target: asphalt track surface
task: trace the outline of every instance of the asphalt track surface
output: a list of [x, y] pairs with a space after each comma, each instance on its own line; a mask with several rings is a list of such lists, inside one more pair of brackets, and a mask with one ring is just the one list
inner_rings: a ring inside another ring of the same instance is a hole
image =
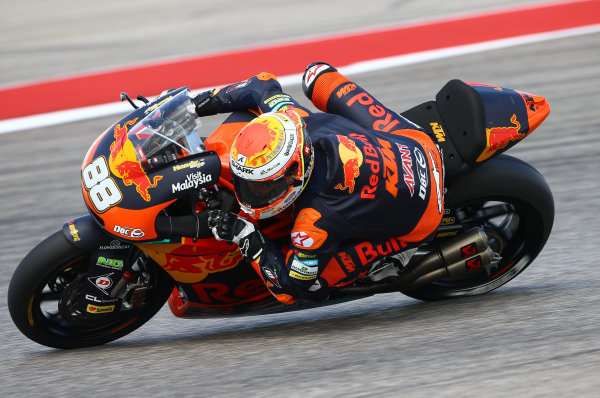
[[[2, 269], [0, 277], [0, 395], [8, 397], [103, 396], [338, 397], [596, 397], [600, 395], [600, 296], [597, 266], [600, 225], [600, 177], [600, 146], [597, 135], [600, 79], [600, 33], [596, 33], [351, 76], [385, 103], [400, 110], [432, 98], [441, 86], [452, 78], [495, 84], [545, 96], [550, 102], [552, 113], [537, 131], [509, 152], [533, 165], [545, 176], [554, 193], [556, 208], [555, 228], [543, 252], [525, 272], [504, 287], [480, 297], [425, 304], [393, 293], [322, 309], [256, 318], [217, 319], [208, 321], [175, 319], [166, 308], [139, 330], [114, 343], [100, 347], [70, 351], [48, 349], [27, 340], [12, 324], [6, 306], [6, 293], [12, 272], [25, 253], [66, 221], [85, 212], [79, 190], [79, 169], [84, 154], [94, 138], [116, 118], [96, 119], [0, 136], [0, 262]], [[264, 1], [288, 20], [261, 24], [257, 9], [232, 2], [213, 3], [212, 8], [180, 1], [170, 3], [190, 11], [178, 13], [158, 5], [135, 15], [135, 7], [149, 2], [104, 1], [81, 10], [68, 1], [44, 2], [32, 16], [18, 3], [3, 4], [3, 33], [11, 32], [10, 40], [2, 34], [1, 80], [6, 83], [52, 77], [135, 60], [141, 62], [156, 59], [157, 50], [164, 56], [243, 47], [249, 43], [276, 41], [275, 36], [294, 37], [385, 24], [501, 5], [523, 4], [519, 1], [462, 1], [439, 6], [436, 1], [380, 2], [366, 8], [361, 1], [330, 2], [320, 14], [315, 12], [318, 2], [307, 2], [303, 7]], [[192, 28], [208, 36], [199, 44], [182, 43], [176, 40]], [[217, 38], [214, 32], [225, 18], [235, 26]], [[162, 20], [168, 25], [159, 36], [151, 27]], [[298, 98], [303, 98], [297, 85], [286, 90]], [[247, 30], [235, 24], [248, 20]], [[316, 16], [306, 23], [306, 14]]]

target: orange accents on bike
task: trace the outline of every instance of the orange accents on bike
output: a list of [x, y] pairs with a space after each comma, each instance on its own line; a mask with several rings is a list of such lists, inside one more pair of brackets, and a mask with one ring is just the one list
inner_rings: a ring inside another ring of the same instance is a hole
[[310, 208], [305, 208], [301, 210], [296, 218], [291, 234], [292, 244], [299, 249], [317, 249], [326, 241], [328, 234], [326, 231], [315, 226], [315, 223], [323, 216], [317, 210]]
[[229, 170], [229, 154], [234, 140], [239, 132], [248, 122], [236, 122], [234, 123], [225, 123], [220, 125], [204, 142], [204, 144], [208, 150], [218, 152], [221, 162], [221, 164]]
[[286, 294], [273, 294], [274, 297], [279, 301], [285, 304], [294, 304], [296, 301], [297, 300], [293, 298], [293, 296]]
[[345, 271], [340, 265], [338, 261], [333, 257], [329, 262], [321, 274], [320, 277], [326, 280], [329, 286], [334, 286], [339, 282], [347, 277], [347, 273]]
[[517, 91], [523, 98], [525, 102], [527, 109], [527, 113], [529, 125], [529, 133], [536, 129], [545, 119], [548, 115], [550, 111], [550, 107], [549, 104], [544, 97], [525, 93]]
[[[169, 250], [174, 245], [170, 244], [141, 244], [137, 246], [143, 251], [164, 269], [174, 280], [184, 283], [196, 283], [205, 279], [209, 274], [228, 270], [236, 267], [243, 259], [239, 249], [230, 246], [222, 249], [222, 252], [208, 253], [204, 253], [194, 256], [183, 256], [170, 253]], [[215, 241], [211, 238], [204, 241]], [[175, 243], [175, 247], [180, 246]]]
[[351, 80], [336, 71], [334, 72], [329, 72], [319, 75], [314, 83], [311, 101], [319, 110], [326, 112], [326, 108], [329, 98], [339, 86], [345, 83], [351, 82]]
[[104, 229], [114, 235], [129, 241], [147, 241], [157, 238], [157, 233], [155, 229], [155, 221], [159, 212], [177, 200], [173, 200], [154, 206], [143, 209], [134, 210], [117, 207], [112, 207], [103, 214], [104, 225]]

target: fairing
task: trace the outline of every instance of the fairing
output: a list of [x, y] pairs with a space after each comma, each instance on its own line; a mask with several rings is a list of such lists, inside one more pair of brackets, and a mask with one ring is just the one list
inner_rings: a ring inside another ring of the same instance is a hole
[[155, 220], [160, 212], [174, 202], [189, 195], [200, 188], [216, 184], [219, 179], [221, 165], [218, 154], [207, 150], [202, 144], [200, 125], [195, 119], [193, 106], [187, 88], [169, 91], [154, 101], [128, 115], [101, 135], [88, 152], [82, 166], [82, 190], [86, 205], [108, 233], [126, 241], [144, 242], [162, 240], [155, 228]]
[[482, 162], [505, 151], [527, 136], [537, 128], [549, 114], [550, 108], [544, 97], [534, 95], [506, 88], [476, 83], [467, 83], [477, 91], [483, 101], [485, 112], [485, 146], [475, 162]]

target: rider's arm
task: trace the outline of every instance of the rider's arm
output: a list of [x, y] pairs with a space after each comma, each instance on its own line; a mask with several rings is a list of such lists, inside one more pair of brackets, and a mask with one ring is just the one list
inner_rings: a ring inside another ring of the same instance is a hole
[[[238, 215], [222, 211], [212, 211], [209, 216], [209, 224], [216, 239], [223, 240], [237, 244], [243, 257], [249, 262], [260, 276], [271, 293], [282, 303], [291, 304], [301, 298], [318, 299], [325, 298], [319, 296], [320, 292], [316, 292], [320, 287], [317, 277], [322, 273], [336, 252], [339, 241], [325, 238], [330, 237], [327, 233], [321, 236], [319, 231], [315, 229], [306, 229], [296, 232], [292, 231], [292, 241], [287, 248], [280, 247], [268, 238], [250, 221]], [[310, 233], [314, 235], [308, 240], [304, 239]], [[311, 239], [313, 243], [307, 244]]]
[[227, 113], [237, 111], [248, 110], [258, 115], [263, 113], [282, 110], [292, 107], [300, 109], [308, 112], [308, 110], [295, 101], [292, 97], [282, 92], [281, 86], [274, 75], [267, 73], [261, 73], [246, 80], [217, 89], [199, 94], [195, 99], [197, 113], [201, 116], [205, 116], [212, 115], [216, 113]]

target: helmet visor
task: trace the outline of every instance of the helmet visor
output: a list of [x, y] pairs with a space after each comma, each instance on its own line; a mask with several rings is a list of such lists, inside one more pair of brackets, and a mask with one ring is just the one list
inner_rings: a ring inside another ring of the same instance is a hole
[[273, 180], [259, 181], [250, 181], [241, 179], [233, 174], [233, 179], [235, 191], [239, 201], [243, 204], [253, 209], [259, 209], [268, 206], [284, 196], [290, 188], [290, 184], [285, 176]]

